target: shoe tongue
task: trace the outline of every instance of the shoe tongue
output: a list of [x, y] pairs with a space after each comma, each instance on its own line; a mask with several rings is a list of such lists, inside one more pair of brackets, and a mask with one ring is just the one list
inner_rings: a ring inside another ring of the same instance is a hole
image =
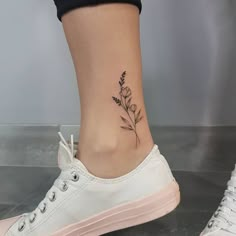
[[59, 142], [58, 160], [58, 165], [61, 170], [63, 170], [67, 168], [72, 164], [76, 165], [78, 168], [82, 170], [87, 172], [87, 170], [86, 168], [81, 161], [74, 157], [75, 155], [75, 153], [72, 153], [70, 149], [67, 147], [61, 142]]
[[70, 165], [72, 162], [73, 164], [73, 159], [74, 159], [73, 155], [69, 149], [61, 142], [59, 142], [58, 159], [58, 164], [59, 168], [63, 170], [64, 169]]

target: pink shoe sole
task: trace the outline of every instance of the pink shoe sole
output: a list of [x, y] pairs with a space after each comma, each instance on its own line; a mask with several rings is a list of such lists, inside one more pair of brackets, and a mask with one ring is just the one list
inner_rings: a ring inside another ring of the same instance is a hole
[[176, 208], [180, 201], [180, 193], [178, 184], [174, 180], [173, 183], [169, 184], [166, 188], [150, 196], [128, 203], [120, 205], [104, 212], [75, 224], [70, 225], [61, 230], [60, 230], [50, 236], [96, 236], [121, 229], [127, 228], [133, 226], [154, 220], [159, 218], [171, 212]]

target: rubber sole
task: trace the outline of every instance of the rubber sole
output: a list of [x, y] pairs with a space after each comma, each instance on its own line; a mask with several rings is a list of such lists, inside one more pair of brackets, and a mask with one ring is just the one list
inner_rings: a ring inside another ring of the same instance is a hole
[[178, 184], [174, 181], [166, 187], [160, 191], [154, 194], [149, 196], [129, 203], [123, 204], [106, 211], [75, 224], [68, 226], [61, 230], [60, 230], [50, 236], [97, 236], [114, 231], [126, 228], [148, 222], [159, 218], [171, 212], [176, 208], [180, 201], [180, 193]]

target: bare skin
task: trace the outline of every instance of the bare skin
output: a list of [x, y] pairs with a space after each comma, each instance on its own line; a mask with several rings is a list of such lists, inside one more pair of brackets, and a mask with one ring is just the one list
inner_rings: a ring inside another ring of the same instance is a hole
[[73, 60], [77, 77], [80, 96], [81, 110], [81, 122], [78, 157], [92, 174], [104, 178], [111, 178], [123, 175], [129, 172], [142, 162], [145, 157], [153, 147], [153, 141], [148, 124], [143, 95], [142, 82], [142, 69], [140, 43], [139, 20], [139, 12], [137, 7], [130, 4], [120, 4], [107, 4], [90, 7], [86, 7], [73, 10], [65, 14], [62, 18], [63, 26]]

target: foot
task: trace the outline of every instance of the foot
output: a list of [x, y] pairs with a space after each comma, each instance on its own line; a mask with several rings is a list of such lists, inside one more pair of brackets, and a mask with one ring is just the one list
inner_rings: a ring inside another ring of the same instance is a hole
[[224, 194], [224, 196], [218, 208], [208, 223], [208, 224], [200, 236], [236, 236], [236, 166], [234, 170], [232, 173], [230, 181], [228, 181], [227, 188]]
[[96, 177], [89, 173], [86, 168], [78, 159], [74, 158], [76, 148], [73, 143], [73, 136], [71, 136], [71, 142], [69, 145], [60, 133], [61, 139], [59, 146], [58, 160], [61, 171], [60, 175], [56, 180], [44, 199], [33, 212], [12, 218], [0, 221], [0, 236], [36, 236], [40, 235], [47, 236], [96, 236], [120, 229], [136, 225], [153, 220], [165, 215], [175, 209], [180, 200], [180, 195], [178, 185], [175, 180], [164, 157], [159, 152], [157, 145], [154, 145], [151, 151], [140, 165], [135, 169], [129, 173], [120, 177], [111, 179], [104, 179]]

